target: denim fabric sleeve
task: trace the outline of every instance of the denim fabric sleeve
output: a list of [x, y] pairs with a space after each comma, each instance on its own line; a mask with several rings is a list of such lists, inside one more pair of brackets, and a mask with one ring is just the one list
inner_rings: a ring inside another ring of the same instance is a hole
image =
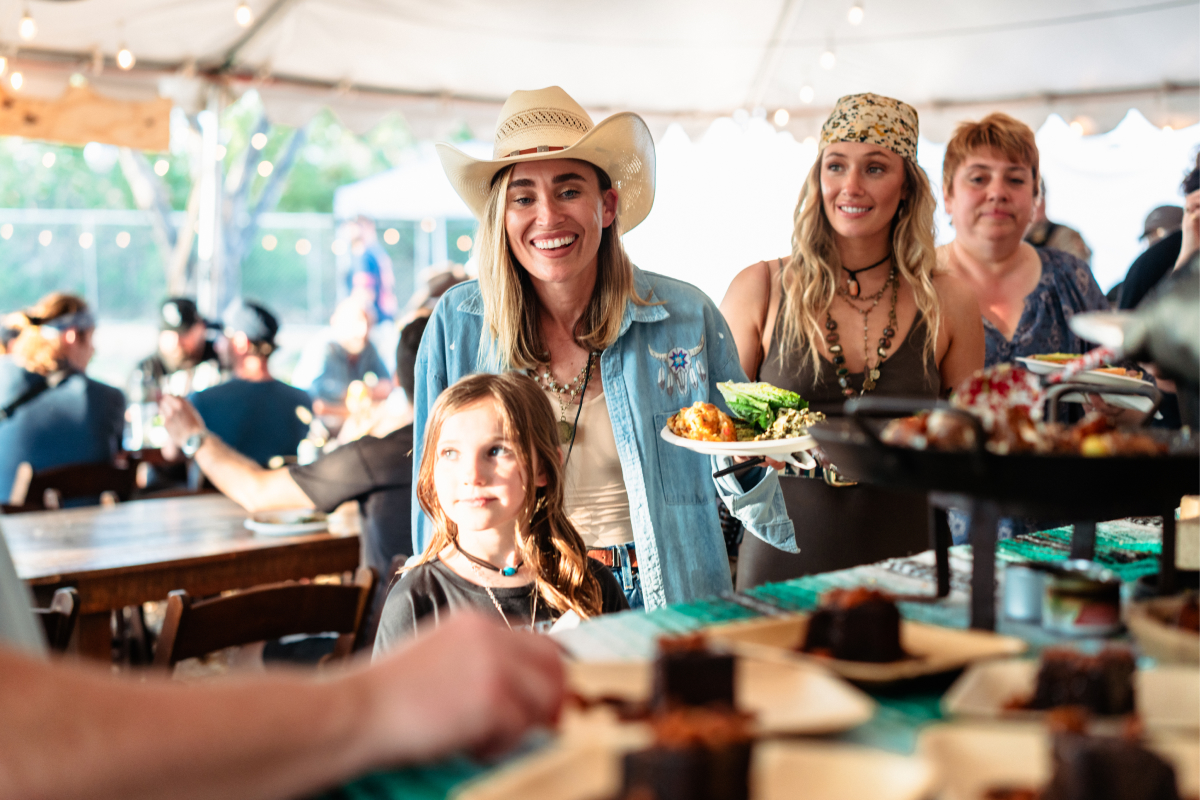
[[443, 302], [438, 302], [420, 342], [414, 370], [416, 380], [414, 390], [412, 509], [412, 531], [414, 556], [423, 553], [432, 533], [429, 521], [420, 507], [416, 494], [425, 441], [425, 428], [431, 408], [440, 394], [448, 385], [445, 343], [447, 332], [445, 317], [447, 305]]
[[[734, 516], [754, 535], [780, 549], [790, 552], [798, 552], [793, 524], [788, 515], [776, 471], [759, 466], [739, 476], [727, 475], [713, 480], [719, 495]], [[747, 380], [740, 363], [732, 335], [723, 317], [717, 313], [707, 321], [716, 346], [712, 347], [710, 361], [712, 365], [710, 397], [724, 407], [724, 403], [716, 383], [728, 380], [743, 382]], [[733, 464], [730, 457], [712, 457], [713, 472]]]

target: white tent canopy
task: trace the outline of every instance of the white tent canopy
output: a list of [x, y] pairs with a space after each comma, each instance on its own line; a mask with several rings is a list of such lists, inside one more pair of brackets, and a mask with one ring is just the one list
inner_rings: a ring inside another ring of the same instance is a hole
[[[1000, 107], [1038, 127], [1052, 111], [1099, 131], [1109, 130], [1133, 106], [1158, 125], [1184, 127], [1199, 118], [1200, 33], [1196, 0], [1012, 0], [1002, 3], [954, 0], [866, 0], [862, 22], [853, 26], [846, 15], [855, 0], [816, 3], [794, 0], [613, 0], [567, 3], [557, 0], [249, 0], [255, 21], [243, 30], [234, 19], [235, 0], [85, 0], [78, 2], [30, 1], [27, 5], [37, 22], [37, 37], [22, 44], [11, 63], [29, 78], [25, 91], [54, 97], [74, 71], [92, 74], [99, 90], [132, 99], [163, 92], [188, 108], [202, 102], [204, 83], [216, 80], [237, 91], [254, 85], [277, 122], [302, 125], [316, 109], [329, 105], [353, 130], [365, 131], [391, 110], [403, 113], [419, 138], [438, 137], [466, 122], [479, 140], [489, 140], [499, 104], [513, 89], [561, 84], [598, 118], [617, 110], [640, 111], [659, 135], [674, 121], [696, 136], [716, 118], [743, 111], [788, 109], [788, 129], [799, 139], [811, 134], [839, 95], [866, 90], [897, 96], [919, 107], [927, 137], [944, 142], [954, 121]], [[0, 39], [14, 41], [21, 5], [12, 3], [0, 17]], [[120, 72], [112, 59], [123, 44], [139, 59], [132, 71]], [[830, 70], [820, 66], [826, 50], [835, 62]]]
[[[472, 213], [455, 191], [445, 176], [432, 144], [426, 143], [419, 147], [406, 162], [397, 167], [354, 183], [343, 186], [335, 191], [333, 213], [336, 218], [345, 219], [361, 215], [377, 219], [399, 220], [448, 219], [473, 219]], [[490, 158], [492, 154], [489, 146], [476, 142], [460, 144], [461, 149], [476, 157]]]

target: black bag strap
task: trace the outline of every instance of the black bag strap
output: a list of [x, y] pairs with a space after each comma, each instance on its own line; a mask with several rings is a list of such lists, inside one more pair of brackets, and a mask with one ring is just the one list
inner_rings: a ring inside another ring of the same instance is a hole
[[54, 388], [61, 383], [74, 372], [67, 370], [59, 370], [44, 376], [44, 383], [33, 386], [28, 389], [9, 404], [0, 409], [0, 422], [9, 418], [20, 408], [35, 399], [48, 389]]

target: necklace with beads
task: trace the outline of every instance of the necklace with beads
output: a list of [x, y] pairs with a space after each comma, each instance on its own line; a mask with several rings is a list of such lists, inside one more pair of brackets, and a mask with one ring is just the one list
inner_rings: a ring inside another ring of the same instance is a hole
[[[838, 293], [844, 297], [849, 305], [863, 317], [864, 375], [863, 386], [860, 395], [874, 389], [880, 376], [880, 367], [891, 345], [897, 324], [896, 311], [899, 285], [897, 269], [893, 266], [888, 278], [876, 294], [862, 299], [870, 302], [866, 308], [860, 307], [850, 300], [849, 291], [839, 289]], [[836, 371], [838, 383], [845, 398], [853, 397], [856, 393], [849, 381], [849, 372], [845, 365], [845, 357], [837, 330], [838, 326], [828, 311], [825, 326], [827, 330], [826, 338]], [[869, 317], [890, 286], [891, 294], [888, 322], [879, 340], [876, 352], [878, 359], [872, 368], [870, 364]]]
[[849, 297], [858, 298], [862, 289], [857, 279], [858, 275], [864, 272], [869, 271], [885, 263], [892, 257], [890, 253], [879, 261], [866, 267], [852, 270], [843, 266], [842, 268], [848, 275], [846, 286], [838, 291]]
[[560, 406], [560, 417], [558, 424], [560, 443], [565, 444], [572, 442], [575, 430], [575, 424], [566, 420], [567, 408], [574, 403], [576, 397], [581, 394], [591, 373], [595, 357], [600, 354], [595, 350], [588, 354], [587, 361], [578, 375], [569, 384], [559, 385], [554, 378], [547, 362], [542, 370], [528, 369], [527, 373], [541, 386], [555, 394]]

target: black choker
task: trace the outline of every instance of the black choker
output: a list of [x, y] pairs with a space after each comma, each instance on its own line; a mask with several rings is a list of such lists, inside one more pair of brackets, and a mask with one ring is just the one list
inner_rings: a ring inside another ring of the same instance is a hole
[[515, 575], [523, 564], [523, 560], [515, 566], [498, 567], [490, 562], [472, 555], [461, 549], [455, 539], [454, 546], [455, 550], [470, 561], [478, 566], [497, 572], [506, 577], [511, 577]]
[[892, 257], [890, 253], [879, 261], [869, 266], [858, 269], [852, 270], [843, 266], [842, 269], [850, 275], [847, 281], [847, 294], [851, 297], [858, 298], [861, 290], [857, 278], [858, 274], [875, 268], [885, 263]]

